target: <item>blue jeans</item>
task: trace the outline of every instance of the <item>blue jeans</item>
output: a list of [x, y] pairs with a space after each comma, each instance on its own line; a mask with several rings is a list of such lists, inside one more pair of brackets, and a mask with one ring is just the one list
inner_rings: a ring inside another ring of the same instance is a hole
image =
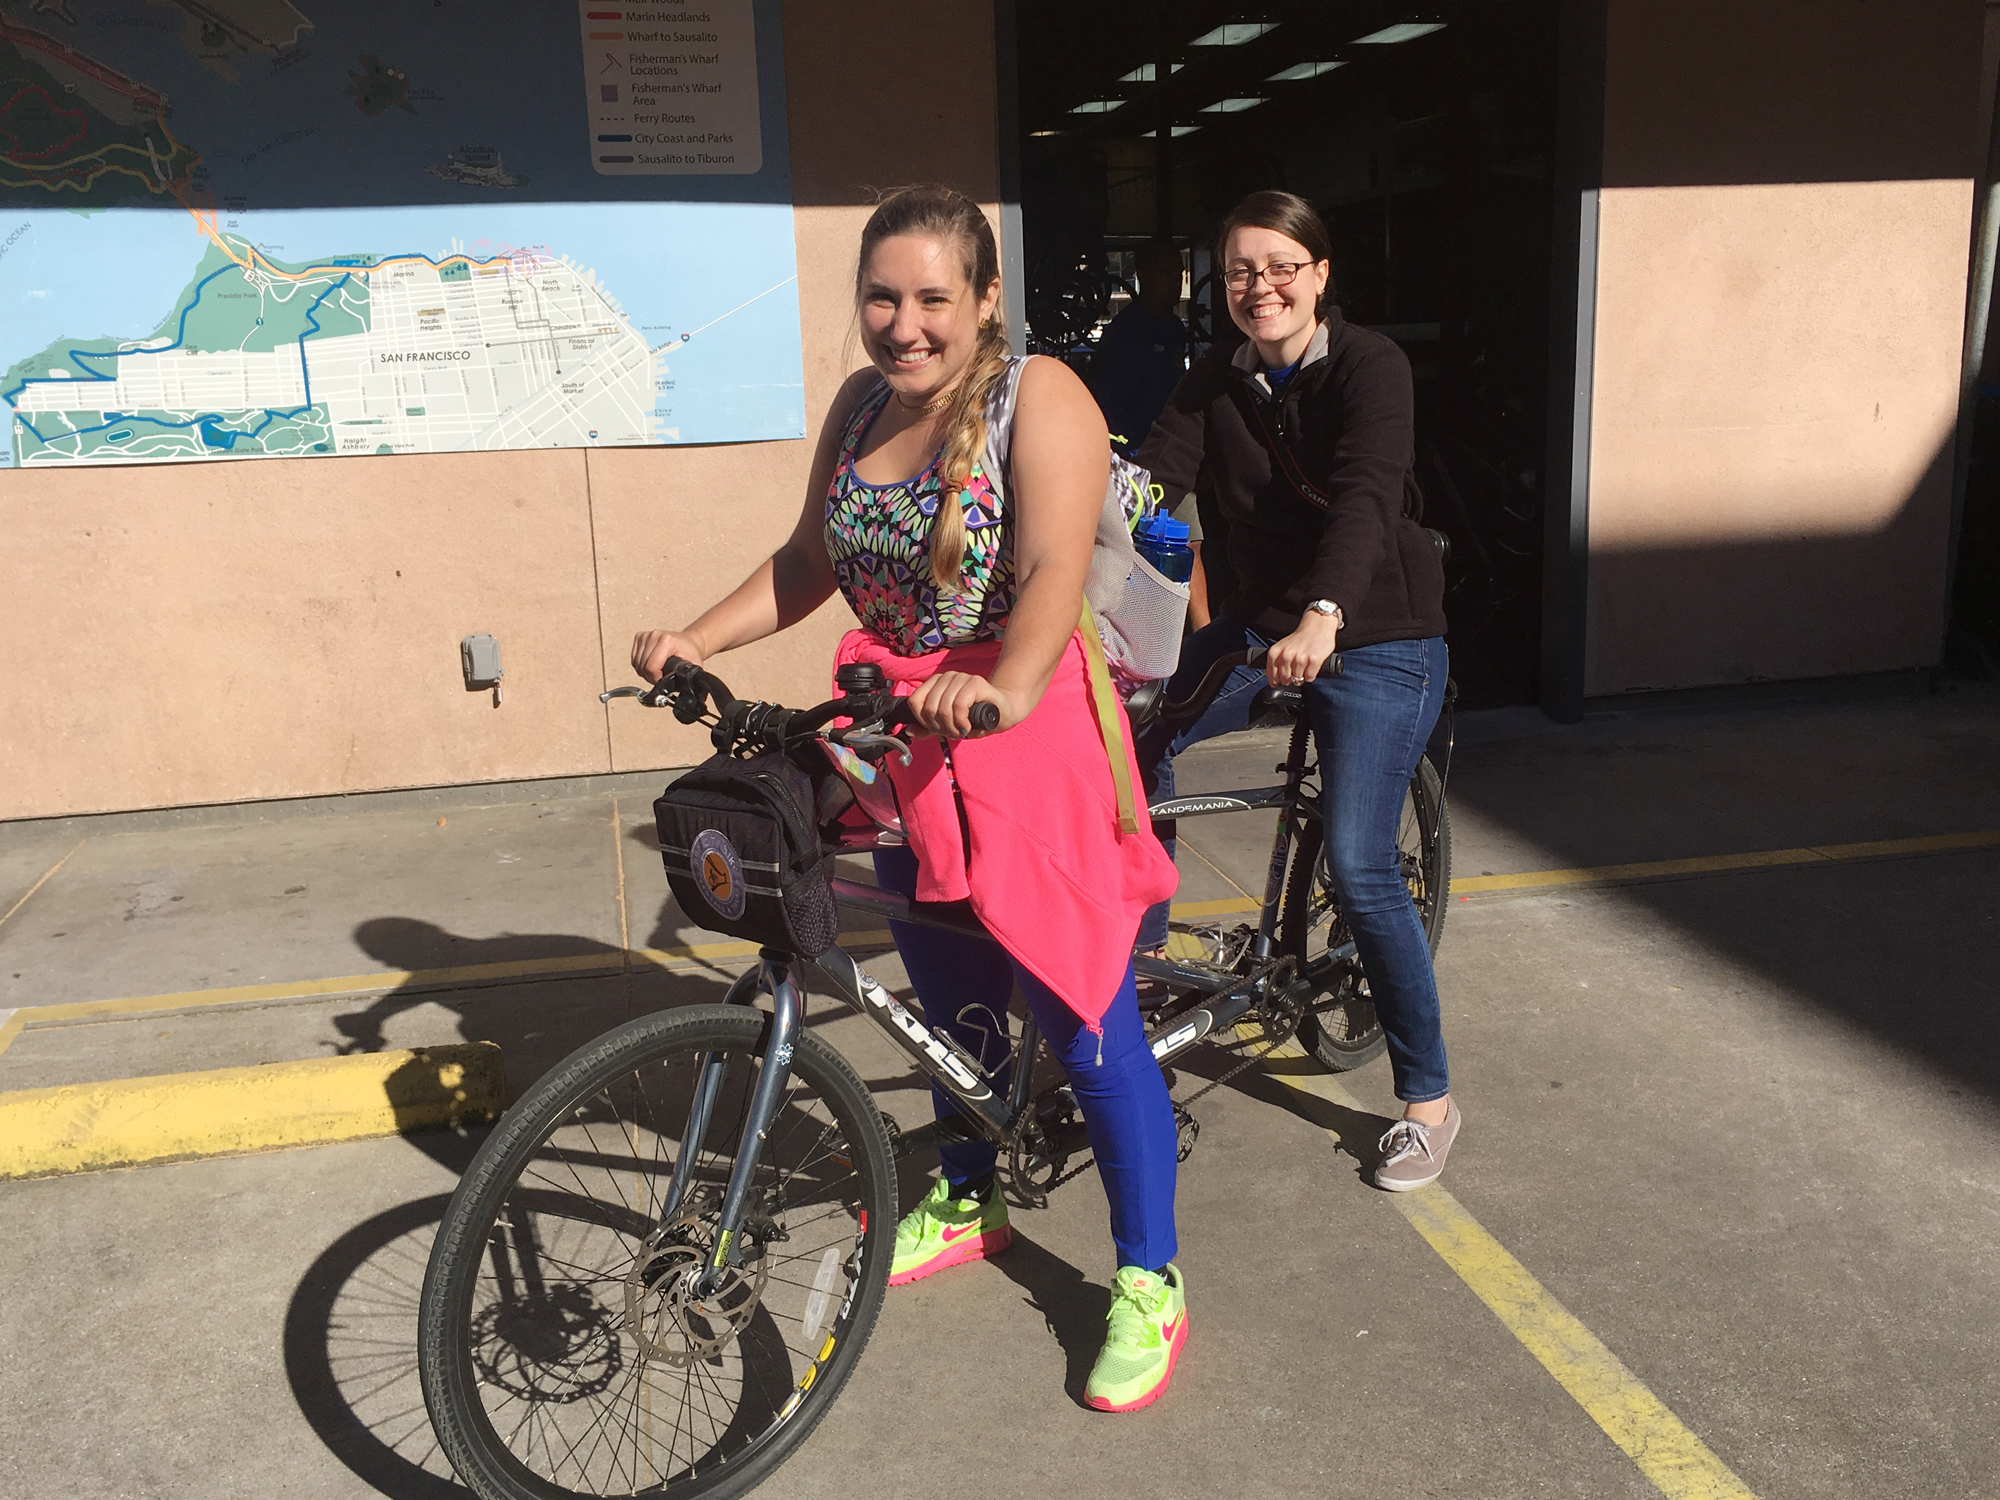
[[[1117, 995], [1102, 1019], [1102, 1036], [1091, 1033], [1059, 997], [995, 943], [936, 928], [892, 920], [890, 927], [927, 1025], [948, 1033], [994, 1074], [996, 1091], [1004, 1092], [1012, 1069], [1007, 1011], [1017, 981], [1030, 1012], [1070, 1081], [1108, 1199], [1117, 1263], [1158, 1271], [1177, 1255], [1174, 1208], [1177, 1167], [1177, 1131], [1167, 1085], [1147, 1043], [1129, 964]], [[981, 1139], [941, 1148], [941, 1172], [955, 1190], [994, 1172], [997, 1148]], [[907, 896], [915, 892], [918, 862], [908, 849], [887, 849], [874, 854], [878, 884]], [[958, 1113], [951, 1094], [934, 1082], [934, 1106], [941, 1120]]]
[[[1386, 1034], [1396, 1096], [1405, 1102], [1430, 1102], [1450, 1092], [1438, 993], [1426, 935], [1401, 871], [1397, 835], [1407, 788], [1442, 708], [1448, 658], [1443, 638], [1385, 642], [1342, 651], [1342, 674], [1307, 685], [1306, 704], [1319, 755], [1326, 847], [1331, 878]], [[1246, 727], [1252, 702], [1267, 680], [1262, 672], [1239, 667], [1198, 721], [1170, 736], [1163, 730], [1142, 736], [1137, 749], [1151, 799], [1173, 795], [1173, 756], [1196, 742]], [[1190, 692], [1217, 658], [1273, 641], [1237, 621], [1219, 619], [1188, 638], [1169, 696]], [[1140, 925], [1137, 947], [1154, 949], [1166, 940], [1168, 906], [1151, 907]]]

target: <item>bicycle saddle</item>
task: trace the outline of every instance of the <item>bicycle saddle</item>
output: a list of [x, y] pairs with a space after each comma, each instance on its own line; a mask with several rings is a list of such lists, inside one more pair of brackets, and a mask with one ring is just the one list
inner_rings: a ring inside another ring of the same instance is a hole
[[1303, 692], [1300, 688], [1275, 686], [1268, 683], [1254, 696], [1246, 728], [1286, 727], [1294, 721], [1303, 708]]
[[1155, 720], [1165, 700], [1166, 680], [1154, 680], [1143, 684], [1124, 701], [1132, 728], [1135, 733], [1142, 731]]

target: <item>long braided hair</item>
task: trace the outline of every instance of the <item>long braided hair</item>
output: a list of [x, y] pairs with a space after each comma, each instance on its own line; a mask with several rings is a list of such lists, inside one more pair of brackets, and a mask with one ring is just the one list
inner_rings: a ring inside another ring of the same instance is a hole
[[[1004, 323], [997, 310], [980, 328], [967, 374], [959, 380], [943, 413], [945, 438], [939, 465], [941, 491], [931, 533], [930, 570], [933, 582], [942, 589], [956, 589], [961, 584], [966, 530], [959, 498], [986, 442], [985, 408], [991, 392], [1006, 372], [1009, 347]], [[953, 189], [936, 185], [920, 185], [893, 190], [884, 195], [863, 229], [856, 272], [856, 302], [859, 309], [865, 270], [875, 246], [885, 239], [905, 235], [928, 237], [956, 250], [975, 299], [998, 279], [998, 254], [991, 226], [976, 202]]]

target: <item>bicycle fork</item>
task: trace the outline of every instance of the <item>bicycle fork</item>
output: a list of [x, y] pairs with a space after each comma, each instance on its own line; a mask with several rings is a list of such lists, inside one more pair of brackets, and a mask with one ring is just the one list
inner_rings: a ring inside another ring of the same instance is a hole
[[[789, 959], [764, 953], [754, 983], [773, 996], [773, 1018], [717, 1221], [714, 1249], [694, 1288], [699, 1297], [714, 1294], [731, 1264], [730, 1251], [736, 1240], [765, 1138], [779, 1108], [789, 1077], [796, 1036], [804, 1015], [803, 995], [792, 977]], [[689, 1112], [689, 1119], [660, 1219], [663, 1226], [678, 1213], [708, 1130], [726, 1069], [726, 1059], [712, 1052], [703, 1057]], [[728, 1001], [744, 1004], [755, 990], [741, 979], [731, 988]]]

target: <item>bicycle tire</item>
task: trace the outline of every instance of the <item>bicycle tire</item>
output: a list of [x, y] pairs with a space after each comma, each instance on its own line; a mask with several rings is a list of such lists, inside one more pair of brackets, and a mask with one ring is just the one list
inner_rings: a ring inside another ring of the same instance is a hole
[[[690, 1276], [711, 1254], [713, 1213], [732, 1164], [770, 1018], [750, 1008], [705, 1006], [644, 1017], [586, 1044], [541, 1079], [503, 1118], [475, 1157], [442, 1218], [419, 1297], [418, 1354], [424, 1400], [446, 1458], [481, 1500], [560, 1500], [642, 1492], [672, 1500], [726, 1500], [759, 1484], [798, 1447], [839, 1394], [872, 1333], [886, 1287], [896, 1211], [896, 1182], [886, 1130], [866, 1088], [841, 1056], [807, 1030], [797, 1034], [786, 1093], [763, 1144], [744, 1228], [757, 1253], [712, 1299], [692, 1298]], [[668, 1227], [658, 1223], [702, 1057], [719, 1054], [726, 1070], [680, 1211]]]
[[[1439, 946], [1448, 903], [1451, 857], [1450, 816], [1439, 775], [1427, 756], [1421, 759], [1411, 782], [1397, 836], [1405, 870], [1433, 958]], [[1299, 1021], [1299, 1038], [1314, 1057], [1333, 1072], [1351, 1071], [1383, 1054], [1387, 1042], [1357, 960], [1344, 965], [1313, 999]], [[1280, 951], [1297, 957], [1303, 970], [1312, 954], [1348, 941], [1350, 936], [1339, 915], [1322, 856], [1323, 824], [1314, 819], [1305, 823], [1293, 844], [1280, 925]]]

